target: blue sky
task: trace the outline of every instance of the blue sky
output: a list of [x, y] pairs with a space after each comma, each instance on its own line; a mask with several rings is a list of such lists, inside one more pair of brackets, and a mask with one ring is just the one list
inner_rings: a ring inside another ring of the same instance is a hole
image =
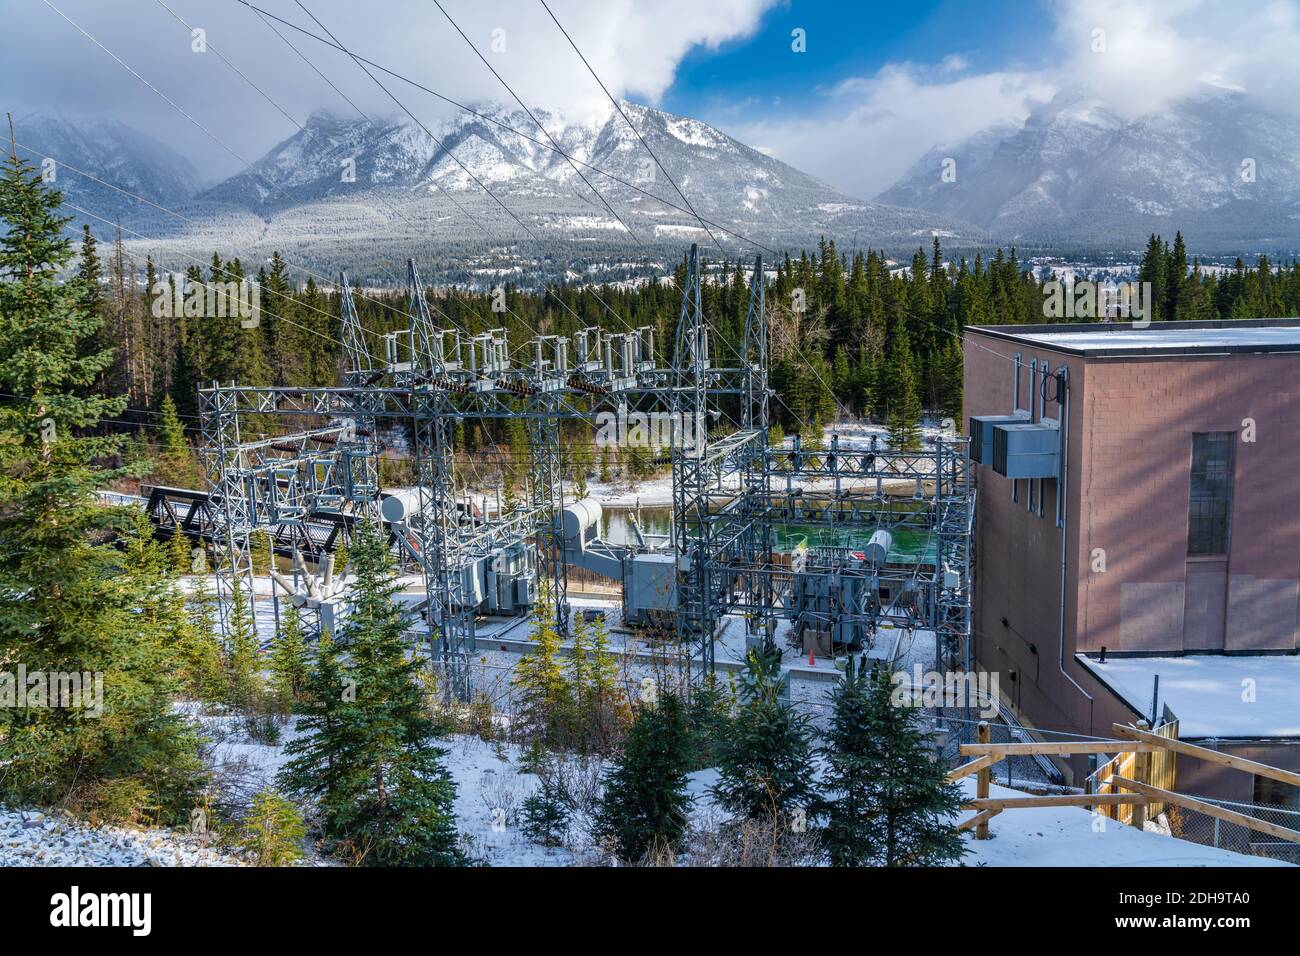
[[[869, 199], [888, 188], [931, 148], [958, 142], [994, 124], [1020, 124], [1063, 88], [1087, 87], [1097, 107], [1122, 119], [1151, 114], [1208, 83], [1240, 89], [1277, 109], [1300, 111], [1300, 0], [913, 0], [897, 3], [814, 0], [547, 0], [613, 93], [703, 120], [850, 194]], [[350, 99], [341, 98], [247, 7], [232, 0], [49, 0], [231, 146], [225, 153], [48, 5], [31, 0], [0, 0], [0, 101], [19, 114], [35, 108], [116, 117], [164, 141], [193, 160], [213, 180], [235, 173], [289, 135], [310, 112], [322, 107], [350, 117], [354, 101], [371, 115], [398, 116], [391, 100], [343, 54], [303, 39], [308, 55]], [[302, 0], [354, 50], [463, 102], [509, 102], [506, 92], [428, 0]], [[577, 121], [607, 117], [610, 104], [539, 3], [529, 0], [442, 0], [470, 40], [533, 105]], [[453, 118], [454, 109], [403, 86], [398, 92], [426, 123]], [[289, 21], [313, 26], [295, 0], [255, 0]], [[198, 26], [230, 62], [192, 50], [191, 26]], [[791, 52], [791, 30], [806, 30], [807, 52]], [[1094, 46], [1098, 30], [1106, 36], [1104, 52]], [[275, 97], [274, 107], [250, 82]]]
[[[679, 62], [674, 82], [660, 101], [667, 110], [715, 122], [756, 121], [764, 116], [801, 114], [834, 107], [825, 95], [845, 78], [870, 75], [893, 63], [939, 64], [948, 56], [960, 56], [972, 71], [987, 72], [1013, 65], [1034, 66], [1042, 54], [1034, 48], [1052, 28], [1052, 12], [1044, 0], [986, 0], [919, 0], [903, 4], [848, 3], [829, 0], [790, 0], [767, 11], [753, 36], [729, 41], [716, 48], [696, 46]], [[805, 30], [807, 52], [798, 55], [791, 50], [793, 29]]]

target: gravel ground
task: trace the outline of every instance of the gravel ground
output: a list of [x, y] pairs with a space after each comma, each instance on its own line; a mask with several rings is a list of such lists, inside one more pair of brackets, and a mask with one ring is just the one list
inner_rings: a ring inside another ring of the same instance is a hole
[[0, 866], [234, 866], [247, 865], [238, 857], [203, 846], [194, 835], [163, 829], [136, 830], [116, 827], [93, 827], [54, 813], [0, 810]]

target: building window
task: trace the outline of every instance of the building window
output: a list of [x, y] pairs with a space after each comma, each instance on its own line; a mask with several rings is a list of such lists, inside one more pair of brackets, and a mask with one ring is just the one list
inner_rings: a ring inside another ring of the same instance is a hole
[[1218, 555], [1228, 553], [1232, 489], [1232, 471], [1235, 432], [1195, 433], [1193, 438], [1189, 519], [1188, 553], [1194, 555]]

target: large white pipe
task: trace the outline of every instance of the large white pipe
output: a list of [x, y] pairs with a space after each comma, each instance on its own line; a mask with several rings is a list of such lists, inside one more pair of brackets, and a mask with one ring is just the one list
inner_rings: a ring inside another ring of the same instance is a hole
[[391, 523], [401, 523], [409, 520], [419, 510], [419, 491], [414, 489], [406, 489], [395, 492], [384, 498], [381, 503], [381, 514], [383, 519]]
[[565, 539], [579, 538], [587, 529], [598, 526], [603, 513], [600, 503], [594, 498], [589, 497], [580, 500], [564, 508], [562, 516], [562, 529]]

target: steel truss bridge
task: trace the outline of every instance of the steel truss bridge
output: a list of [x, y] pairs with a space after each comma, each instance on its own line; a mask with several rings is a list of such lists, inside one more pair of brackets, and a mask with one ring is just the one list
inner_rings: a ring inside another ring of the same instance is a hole
[[[502, 328], [475, 334], [434, 324], [415, 265], [408, 262], [408, 328], [385, 336], [383, 358], [370, 353], [345, 273], [340, 278], [340, 328], [345, 370], [340, 386], [305, 388], [215, 384], [200, 391], [202, 452], [208, 484], [207, 523], [223, 630], [228, 633], [237, 599], [254, 615], [250, 541], [260, 532], [301, 555], [329, 524], [345, 538], [358, 520], [380, 520], [378, 423], [405, 423], [413, 434], [417, 484], [408, 513], [388, 525], [406, 561], [419, 570], [427, 595], [419, 610], [430, 656], [445, 668], [451, 693], [468, 694], [468, 661], [475, 649], [475, 623], [466, 573], [486, 556], [534, 540], [561, 634], [568, 631], [569, 611], [561, 526], [564, 422], [588, 422], [594, 430], [599, 412], [672, 412], [673, 543], [677, 557], [675, 629], [695, 676], [713, 671], [716, 627], [725, 614], [743, 614], [749, 640], [770, 643], [777, 618], [787, 617], [796, 578], [869, 579], [860, 593], [910, 595], [909, 599], [826, 607], [823, 624], [849, 619], [933, 628], [950, 654], [970, 662], [971, 536], [975, 493], [965, 440], [940, 441], [927, 452], [831, 449], [770, 448], [767, 338], [762, 259], [756, 259], [741, 338], [718, 357], [718, 340], [701, 308], [701, 257], [692, 245], [671, 350], [665, 355], [650, 326], [618, 333], [587, 326], [570, 338], [541, 334], [529, 342], [528, 360], [519, 363]], [[530, 470], [523, 501], [484, 515], [468, 516], [454, 465], [452, 436], [458, 423], [512, 418], [527, 421]], [[866, 565], [852, 549], [814, 548], [799, 570], [774, 550], [776, 527], [788, 523], [837, 530], [917, 529], [934, 542], [932, 557], [909, 564]], [[884, 493], [883, 482], [915, 481], [912, 499]], [[687, 441], [683, 424], [712, 424]]]

